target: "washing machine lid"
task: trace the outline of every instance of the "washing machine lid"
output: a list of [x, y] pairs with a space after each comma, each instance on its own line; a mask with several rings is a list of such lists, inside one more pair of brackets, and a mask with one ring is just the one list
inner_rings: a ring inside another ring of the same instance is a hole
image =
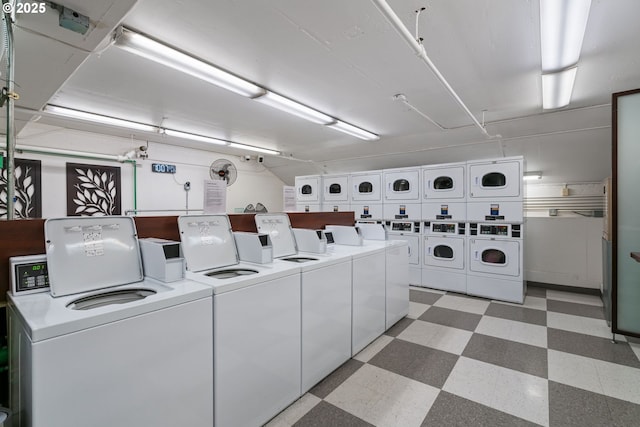
[[283, 213], [277, 213], [273, 214], [255, 214], [255, 221], [258, 233], [264, 233], [269, 234], [272, 242], [273, 252], [273, 258], [280, 258], [285, 256], [289, 256], [297, 254], [297, 246], [288, 215]]
[[51, 293], [55, 297], [95, 290], [142, 281], [144, 277], [135, 224], [132, 217], [107, 216], [105, 217], [74, 217], [51, 219], [45, 220], [45, 244]]
[[186, 262], [186, 270], [191, 271], [202, 271], [239, 264], [239, 258], [228, 215], [219, 215], [190, 215], [178, 217], [178, 224], [182, 246]]

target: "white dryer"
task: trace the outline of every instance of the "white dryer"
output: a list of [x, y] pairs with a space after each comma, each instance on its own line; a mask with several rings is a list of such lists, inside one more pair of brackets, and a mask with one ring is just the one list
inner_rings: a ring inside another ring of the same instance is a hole
[[[323, 230], [297, 230], [297, 242], [287, 214], [255, 214], [256, 229], [261, 233], [270, 234], [273, 244], [274, 264], [297, 265], [301, 271], [301, 315], [302, 321], [301, 354], [301, 380], [299, 384], [299, 393], [303, 394], [351, 357], [351, 287], [352, 273], [351, 258], [349, 254], [334, 254], [320, 253], [327, 250]], [[298, 247], [307, 249], [314, 252], [298, 252]]]
[[446, 221], [425, 221], [423, 229], [423, 259], [422, 286], [449, 291], [467, 293], [466, 279], [467, 257], [466, 242], [466, 224]]
[[[46, 220], [45, 225], [48, 276], [51, 290], [23, 295], [19, 293], [8, 294], [11, 361], [11, 402], [16, 426], [47, 427], [92, 426], [138, 426], [213, 425], [212, 313], [211, 288], [188, 280], [179, 280], [168, 284], [144, 277], [134, 223], [131, 217], [72, 217]], [[30, 265], [19, 271], [18, 277], [42, 272], [41, 264]]]
[[388, 220], [396, 219], [421, 220], [422, 218], [420, 167], [412, 168], [400, 168], [383, 170], [383, 179], [385, 194], [383, 208], [383, 217]]
[[407, 241], [407, 249], [409, 257], [408, 261], [409, 265], [409, 284], [417, 286], [421, 286], [422, 282], [421, 276], [422, 276], [421, 236], [421, 225], [420, 221], [394, 220], [396, 221], [386, 221], [386, 225], [388, 229], [388, 239], [392, 240]]
[[178, 217], [178, 225], [187, 267], [186, 277], [210, 286], [213, 290], [213, 348], [214, 394], [213, 404], [216, 426], [251, 425], [262, 425], [299, 397], [300, 377], [300, 270], [294, 264], [257, 264], [239, 261], [236, 243], [227, 215], [196, 215]]
[[302, 212], [321, 212], [321, 190], [322, 180], [320, 175], [310, 175], [308, 176], [295, 176], [295, 186], [297, 211]]
[[459, 222], [466, 220], [466, 163], [451, 163], [449, 164], [431, 165], [422, 167], [422, 186], [423, 190], [422, 207], [422, 219], [439, 220]]
[[524, 249], [523, 240], [523, 224], [469, 223], [469, 260], [467, 274], [467, 293], [473, 295], [510, 302], [523, 303], [526, 290], [524, 278], [523, 255]]
[[337, 174], [335, 175], [324, 175], [321, 177], [322, 181], [322, 192], [321, 203], [349, 205], [350, 201], [349, 182], [349, 174]]
[[351, 210], [353, 210], [356, 219], [383, 219], [382, 171], [367, 171], [369, 172], [352, 173], [350, 176], [351, 198]]
[[517, 156], [491, 160], [467, 161], [468, 175], [467, 219], [474, 222], [497, 221], [517, 223], [523, 221], [523, 209], [522, 205], [524, 188], [523, 183], [523, 156]]

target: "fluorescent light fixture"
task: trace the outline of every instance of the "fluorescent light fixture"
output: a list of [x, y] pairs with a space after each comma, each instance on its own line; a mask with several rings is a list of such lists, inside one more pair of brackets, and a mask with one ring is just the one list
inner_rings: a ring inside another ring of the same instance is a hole
[[288, 113], [299, 117], [314, 123], [326, 125], [334, 122], [335, 119], [325, 114], [287, 98], [272, 92], [268, 91], [265, 94], [254, 99], [259, 102]]
[[185, 73], [241, 95], [248, 97], [255, 97], [264, 93], [264, 89], [250, 82], [225, 71], [203, 61], [129, 29], [121, 27], [121, 32], [117, 37], [115, 45], [125, 50], [145, 58]]
[[227, 141], [215, 138], [200, 135], [179, 131], [168, 129], [164, 129], [164, 133], [168, 136], [180, 138], [188, 139], [201, 142], [209, 143], [219, 145], [230, 145]]
[[229, 142], [229, 147], [262, 153], [274, 155], [278, 155], [282, 154], [279, 151], [268, 149], [253, 146], [232, 142], [230, 144]]
[[541, 51], [542, 57], [542, 72], [548, 72], [559, 71], [578, 63], [592, 0], [540, 0]]
[[533, 171], [535, 172], [525, 172], [523, 175], [523, 180], [537, 180], [542, 178], [542, 172], [538, 171]]
[[55, 115], [91, 122], [113, 126], [137, 130], [149, 132], [157, 132], [158, 128], [154, 126], [103, 115], [54, 105], [47, 104], [44, 109], [45, 112]]
[[331, 128], [339, 131], [356, 137], [365, 140], [369, 141], [378, 140], [379, 136], [370, 132], [349, 124], [341, 121], [337, 121], [332, 124], [326, 125]]
[[570, 103], [573, 88], [577, 70], [577, 66], [560, 72], [547, 74], [542, 74], [543, 108], [544, 109], [554, 109], [566, 106]]

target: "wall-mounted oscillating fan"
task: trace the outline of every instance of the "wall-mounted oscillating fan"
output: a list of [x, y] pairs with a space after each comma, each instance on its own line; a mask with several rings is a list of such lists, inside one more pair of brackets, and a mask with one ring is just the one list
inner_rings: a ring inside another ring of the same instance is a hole
[[216, 180], [225, 180], [228, 186], [232, 185], [236, 181], [237, 175], [237, 171], [236, 167], [230, 160], [224, 159], [219, 159], [210, 164], [210, 175], [211, 179]]

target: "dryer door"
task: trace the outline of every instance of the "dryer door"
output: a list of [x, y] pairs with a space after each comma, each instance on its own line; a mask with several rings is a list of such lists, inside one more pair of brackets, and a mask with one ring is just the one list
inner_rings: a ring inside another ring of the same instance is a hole
[[475, 272], [493, 274], [507, 276], [520, 276], [519, 253], [520, 249], [520, 241], [480, 239], [470, 239], [469, 243], [470, 257], [469, 261], [470, 271]]
[[409, 265], [414, 266], [412, 265], [419, 266], [420, 264], [420, 244], [418, 235], [406, 234], [389, 234], [388, 236], [389, 240], [403, 240], [408, 242], [409, 260]]
[[479, 163], [475, 164], [469, 164], [469, 176], [470, 180], [469, 193], [471, 199], [476, 198], [517, 197], [521, 197], [522, 177], [522, 160], [512, 160], [513, 161]]
[[434, 267], [442, 267], [461, 270], [465, 269], [464, 260], [464, 238], [432, 236], [424, 236], [424, 265]]
[[462, 165], [456, 167], [444, 168], [436, 168], [432, 169], [426, 168], [423, 169], [423, 178], [424, 200], [441, 199], [463, 199], [465, 196], [464, 187], [465, 175], [464, 173], [465, 167]]
[[295, 177], [296, 197], [297, 202], [320, 203], [319, 193], [320, 185], [320, 176], [305, 176], [301, 177]]
[[388, 171], [383, 172], [385, 187], [385, 200], [419, 200], [420, 195], [419, 188], [419, 177], [420, 171], [416, 169], [414, 170]]
[[381, 201], [381, 173], [364, 174], [357, 174], [351, 175], [351, 201]]
[[323, 202], [328, 201], [339, 201], [348, 202], [349, 198], [348, 191], [348, 175], [342, 175], [338, 176], [322, 176], [323, 186]]

